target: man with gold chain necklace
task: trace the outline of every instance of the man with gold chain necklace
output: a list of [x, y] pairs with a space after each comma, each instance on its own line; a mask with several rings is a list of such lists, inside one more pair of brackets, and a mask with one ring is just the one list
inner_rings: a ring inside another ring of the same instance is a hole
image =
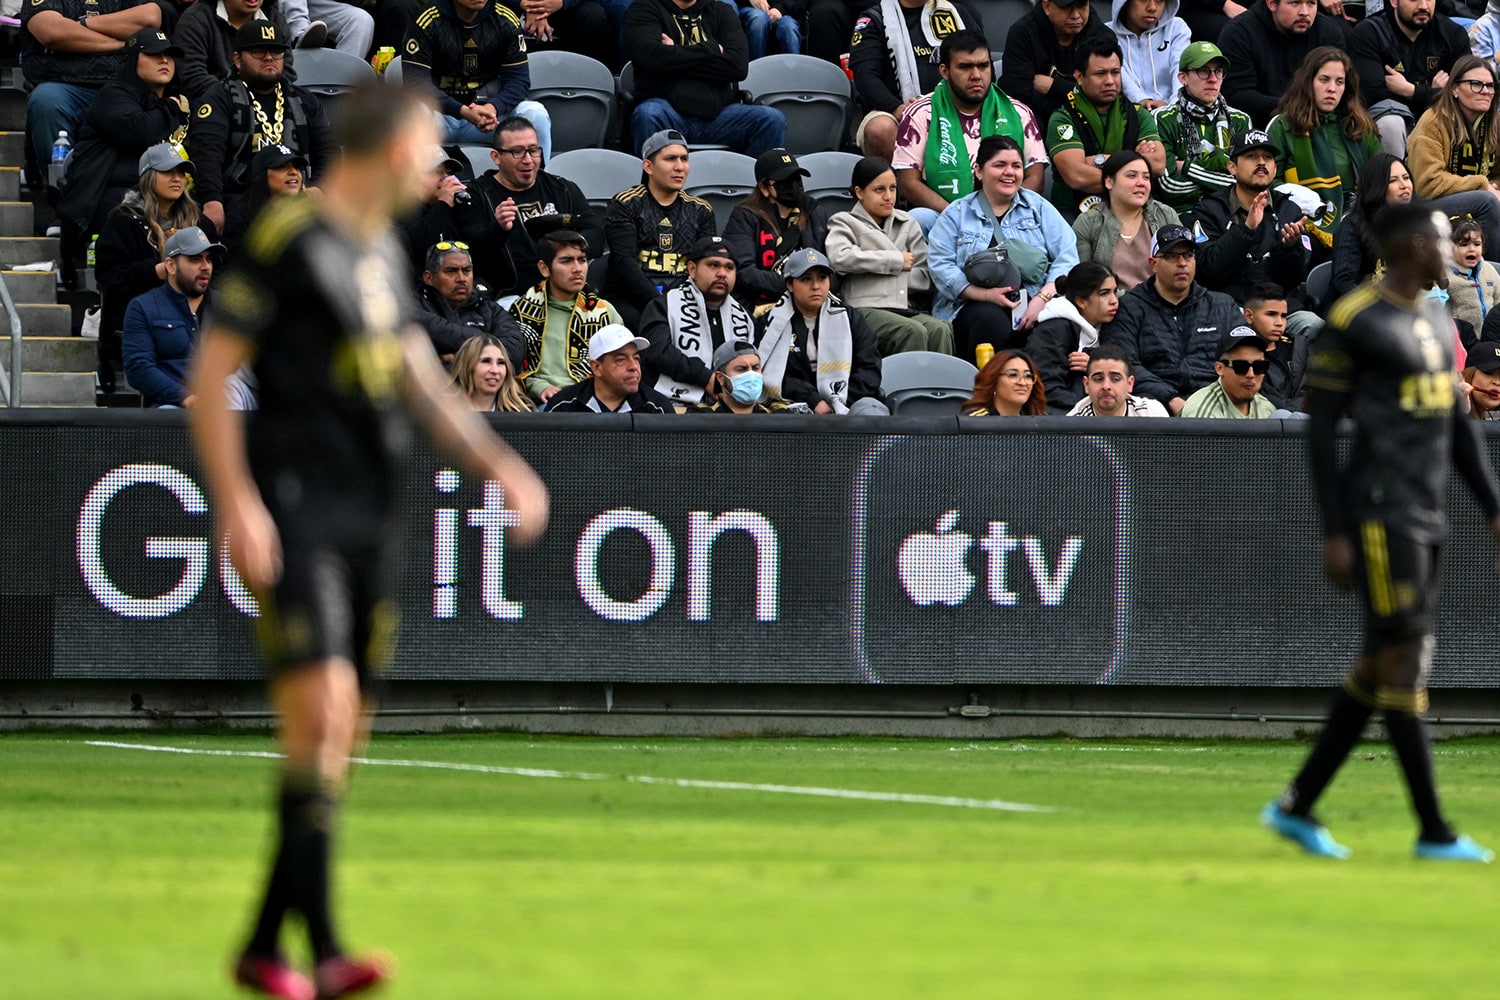
[[268, 145], [282, 145], [308, 158], [307, 185], [315, 186], [334, 153], [330, 127], [317, 97], [285, 81], [285, 55], [290, 45], [280, 27], [264, 20], [251, 20], [236, 33], [233, 58], [237, 75], [209, 92], [195, 110], [189, 152], [197, 166], [196, 193], [206, 215], [220, 227], [229, 208], [249, 187], [249, 163], [257, 151]]

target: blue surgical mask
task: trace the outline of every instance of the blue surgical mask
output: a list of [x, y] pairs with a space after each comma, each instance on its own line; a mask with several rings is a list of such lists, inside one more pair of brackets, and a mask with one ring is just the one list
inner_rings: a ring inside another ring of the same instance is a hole
[[737, 401], [743, 404], [753, 404], [760, 401], [765, 386], [761, 372], [749, 371], [730, 377], [730, 394]]
[[1434, 285], [1428, 292], [1429, 297], [1436, 300], [1441, 303], [1447, 304], [1449, 300], [1449, 293], [1447, 289]]

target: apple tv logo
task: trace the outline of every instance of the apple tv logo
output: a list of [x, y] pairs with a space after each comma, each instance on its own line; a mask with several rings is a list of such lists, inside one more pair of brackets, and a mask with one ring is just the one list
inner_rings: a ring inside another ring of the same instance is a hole
[[[914, 532], [901, 541], [897, 553], [897, 575], [908, 598], [917, 606], [938, 604], [956, 606], [967, 601], [978, 579], [966, 564], [976, 538], [957, 529], [961, 511], [954, 509], [939, 515], [932, 531]], [[1007, 521], [988, 521], [985, 534], [977, 541], [980, 549], [986, 553], [987, 597], [996, 606], [1015, 606], [1021, 596], [1009, 586], [1010, 562], [1017, 551], [1023, 552], [1040, 605], [1057, 608], [1066, 598], [1068, 585], [1085, 543], [1082, 536], [1065, 537], [1054, 560], [1050, 561], [1040, 537], [1012, 535]]]

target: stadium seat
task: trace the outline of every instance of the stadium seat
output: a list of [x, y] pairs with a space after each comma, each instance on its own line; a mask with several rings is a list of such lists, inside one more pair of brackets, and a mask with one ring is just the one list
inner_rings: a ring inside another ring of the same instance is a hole
[[378, 80], [374, 68], [362, 59], [349, 53], [329, 48], [299, 49], [296, 54], [295, 67], [297, 85], [313, 93], [319, 100], [331, 124], [336, 124], [342, 98], [363, 84]]
[[616, 83], [613, 75], [605, 65], [589, 57], [562, 50], [549, 50], [529, 54], [530, 98], [544, 104], [552, 118], [552, 146], [554, 153], [600, 147], [605, 142], [614, 111]]
[[1331, 262], [1326, 261], [1315, 266], [1307, 276], [1305, 284], [1306, 292], [1313, 310], [1321, 312], [1325, 305], [1325, 300], [1328, 296], [1331, 286], [1332, 271]]
[[887, 405], [893, 415], [917, 415], [954, 416], [971, 394], [978, 369], [963, 359], [936, 352], [913, 351], [895, 354], [883, 359], [881, 388], [886, 397]]
[[1101, 24], [1107, 24], [1112, 21], [1113, 17], [1112, 5], [1111, 0], [1091, 0], [1091, 5], [1094, 16], [1098, 19]]
[[463, 179], [467, 181], [481, 177], [486, 173], [495, 168], [494, 160], [491, 155], [491, 147], [476, 144], [461, 146], [462, 159], [468, 165], [468, 173]]
[[860, 158], [857, 154], [838, 151], [824, 151], [798, 156], [798, 163], [812, 174], [805, 182], [805, 190], [830, 215], [851, 209], [857, 201], [848, 188], [853, 168]]
[[556, 155], [547, 168], [548, 172], [565, 178], [577, 184], [590, 204], [603, 213], [615, 194], [639, 182], [641, 171], [641, 159], [628, 153], [602, 148], [574, 149]]
[[402, 57], [398, 55], [391, 60], [387, 65], [382, 78], [385, 82], [394, 86], [402, 86], [404, 82], [402, 62]]
[[[1027, 0], [972, 0], [970, 5], [983, 21], [983, 33], [990, 44], [992, 58], [998, 63], [1004, 49], [1007, 36], [1011, 27], [1031, 10], [1033, 5]], [[999, 69], [998, 64], [996, 68], [997, 80]]]
[[853, 108], [851, 81], [840, 66], [819, 58], [796, 54], [777, 54], [750, 61], [748, 74], [742, 85], [754, 103], [781, 109], [787, 120], [785, 147], [795, 155], [840, 148], [848, 131]]
[[717, 230], [722, 233], [732, 211], [756, 186], [753, 158], [740, 153], [711, 150], [693, 153], [690, 159], [691, 168], [685, 189], [690, 193], [709, 202], [714, 207]]

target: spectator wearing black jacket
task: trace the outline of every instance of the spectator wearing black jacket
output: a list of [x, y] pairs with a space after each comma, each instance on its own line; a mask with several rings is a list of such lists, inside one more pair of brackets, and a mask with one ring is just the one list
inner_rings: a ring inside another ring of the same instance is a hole
[[1248, 286], [1269, 281], [1293, 289], [1305, 281], [1312, 255], [1304, 240], [1305, 216], [1288, 195], [1273, 189], [1277, 171], [1274, 147], [1265, 131], [1249, 130], [1233, 137], [1227, 169], [1236, 183], [1205, 196], [1192, 214], [1199, 243], [1197, 249], [1197, 280], [1209, 289], [1224, 292], [1242, 303]]
[[904, 110], [918, 98], [933, 91], [941, 78], [939, 53], [943, 39], [961, 30], [983, 31], [982, 19], [971, 7], [959, 0], [898, 0], [903, 23], [887, 26], [881, 5], [866, 8], [855, 22], [851, 38], [849, 65], [859, 103], [867, 111], [856, 132], [856, 142], [864, 153], [890, 161], [895, 148], [897, 124]]
[[313, 94], [293, 85], [284, 72], [291, 47], [284, 30], [272, 22], [252, 21], [241, 27], [235, 36], [231, 58], [236, 76], [212, 87], [199, 99], [188, 149], [199, 169], [194, 181], [205, 214], [222, 230], [226, 230], [229, 213], [251, 185], [250, 163], [258, 150], [270, 146], [284, 146], [305, 159], [304, 184], [315, 188], [336, 153], [331, 129], [321, 104]]
[[1119, 344], [1131, 355], [1135, 370], [1135, 392], [1163, 403], [1174, 417], [1179, 414], [1188, 396], [1219, 377], [1215, 367], [1220, 339], [1236, 326], [1244, 325], [1241, 309], [1228, 295], [1208, 290], [1196, 282], [1196, 252], [1192, 234], [1186, 227], [1169, 225], [1158, 230], [1153, 239], [1151, 264], [1154, 276], [1120, 298], [1116, 318], [1101, 335], [1102, 342]]
[[398, 219], [396, 225], [406, 247], [413, 274], [420, 274], [425, 267], [428, 248], [444, 240], [472, 245], [477, 244], [485, 233], [486, 219], [458, 175], [466, 165], [450, 157], [441, 146], [433, 146], [429, 162], [435, 175], [432, 184], [418, 206], [407, 215]]
[[1379, 130], [1384, 149], [1396, 156], [1405, 158], [1407, 133], [1437, 96], [1459, 56], [1472, 54], [1468, 34], [1449, 17], [1435, 10], [1435, 0], [1391, 0], [1384, 9], [1358, 23], [1351, 32], [1348, 48], [1361, 82], [1361, 95]]
[[1256, 0], [1248, 0], [1244, 5], [1232, 0], [1181, 0], [1177, 16], [1183, 19], [1189, 27], [1192, 40], [1197, 41], [1217, 42], [1224, 28], [1232, 18], [1245, 10], [1247, 6]]
[[1317, 0], [1252, 0], [1247, 10], [1235, 18], [1224, 28], [1217, 44], [1228, 64], [1222, 93], [1228, 104], [1249, 114], [1256, 125], [1264, 128], [1272, 117], [1296, 70], [1313, 50], [1323, 46], [1345, 47], [1346, 43], [1343, 23], [1318, 12]]
[[[264, 20], [276, 29], [276, 38], [283, 40], [291, 37], [277, 0], [202, 0], [191, 5], [179, 19], [173, 40], [185, 53], [179, 75], [188, 94], [196, 103], [233, 74], [235, 67], [233, 55], [237, 47], [237, 34], [248, 22]], [[283, 69], [287, 80], [295, 80], [292, 56], [288, 51]]]
[[1045, 124], [1075, 85], [1074, 71], [1082, 67], [1076, 54], [1082, 44], [1093, 38], [1114, 39], [1112, 31], [1092, 10], [1089, 0], [1040, 0], [1034, 9], [1016, 22], [1005, 39], [1000, 88], [1014, 100], [1026, 104], [1033, 112], [1039, 123]]
[[497, 125], [491, 157], [497, 168], [472, 182], [467, 189], [484, 222], [483, 236], [472, 246], [477, 272], [495, 296], [519, 293], [540, 281], [536, 243], [524, 224], [530, 219], [555, 215], [562, 228], [582, 234], [589, 248], [600, 248], [607, 244], [602, 221], [574, 182], [544, 170], [535, 129], [527, 119], [513, 116]]
[[615, 70], [619, 68], [617, 47], [618, 31], [612, 24], [610, 14], [598, 0], [506, 0], [501, 1], [515, 14], [521, 25], [528, 53], [553, 49], [572, 52], [589, 57]]
[[682, 191], [690, 170], [689, 151], [682, 133], [667, 131], [648, 137], [643, 148], [643, 181], [616, 194], [606, 211], [605, 230], [609, 253], [609, 268], [606, 295], [630, 328], [639, 330], [643, 310], [686, 272], [690, 251], [702, 238], [715, 236], [716, 220], [710, 203]]
[[[444, 128], [444, 144], [490, 144], [498, 123], [515, 115], [529, 120], [536, 131], [544, 163], [551, 157], [551, 118], [544, 105], [528, 99], [529, 70], [519, 15], [503, 5], [486, 0], [440, 0], [417, 15], [402, 47], [403, 85], [436, 99]], [[487, 97], [479, 93], [494, 83]]]
[[786, 127], [785, 115], [773, 108], [740, 102], [739, 84], [748, 74], [748, 43], [735, 8], [718, 0], [635, 0], [625, 14], [625, 35], [634, 66], [636, 106], [631, 115], [632, 151], [641, 150], [648, 136], [669, 129], [683, 133], [690, 143], [717, 143], [754, 157], [783, 143]]
[[809, 0], [807, 7], [805, 46], [807, 54], [837, 64], [841, 62], [843, 56], [848, 52], [853, 28], [858, 12], [868, 5], [868, 0]]
[[589, 349], [590, 377], [557, 391], [546, 403], [547, 412], [644, 413], [676, 413], [671, 400], [643, 384], [639, 352], [649, 344], [620, 323], [604, 327], [591, 337]]
[[272, 199], [283, 197], [300, 197], [306, 194], [307, 159], [283, 145], [270, 145], [257, 152], [251, 162], [249, 173], [250, 179], [249, 189], [237, 202], [226, 223], [223, 242], [228, 254], [238, 247], [256, 217]]
[[176, 83], [176, 59], [181, 53], [160, 30], [149, 27], [134, 34], [127, 45], [128, 59], [116, 80], [101, 88], [84, 121], [69, 164], [66, 185], [58, 206], [61, 217], [80, 236], [99, 233], [106, 216], [139, 181], [141, 154], [158, 143], [181, 145], [187, 137], [189, 124], [188, 103]]
[[777, 266], [794, 251], [806, 248], [823, 253], [828, 230], [828, 215], [803, 189], [802, 178], [810, 175], [786, 149], [773, 149], [759, 156], [755, 165], [757, 189], [732, 211], [723, 236], [734, 255], [738, 270], [734, 295], [751, 309], [775, 301], [785, 293], [787, 285]]
[[1114, 319], [1119, 307], [1118, 282], [1107, 266], [1096, 261], [1088, 261], [1078, 265], [1056, 282], [1057, 296], [1044, 307], [1025, 344], [1040, 374], [1048, 412], [1057, 415], [1066, 414], [1086, 396], [1086, 375], [1091, 350], [1099, 344], [1101, 331]]
[[479, 293], [475, 286], [471, 253], [462, 244], [442, 240], [428, 249], [420, 286], [418, 321], [428, 334], [438, 355], [445, 363], [450, 362], [464, 342], [478, 334], [489, 334], [499, 339], [509, 357], [522, 357], [525, 353], [524, 335], [520, 327], [507, 311], [495, 302]]

